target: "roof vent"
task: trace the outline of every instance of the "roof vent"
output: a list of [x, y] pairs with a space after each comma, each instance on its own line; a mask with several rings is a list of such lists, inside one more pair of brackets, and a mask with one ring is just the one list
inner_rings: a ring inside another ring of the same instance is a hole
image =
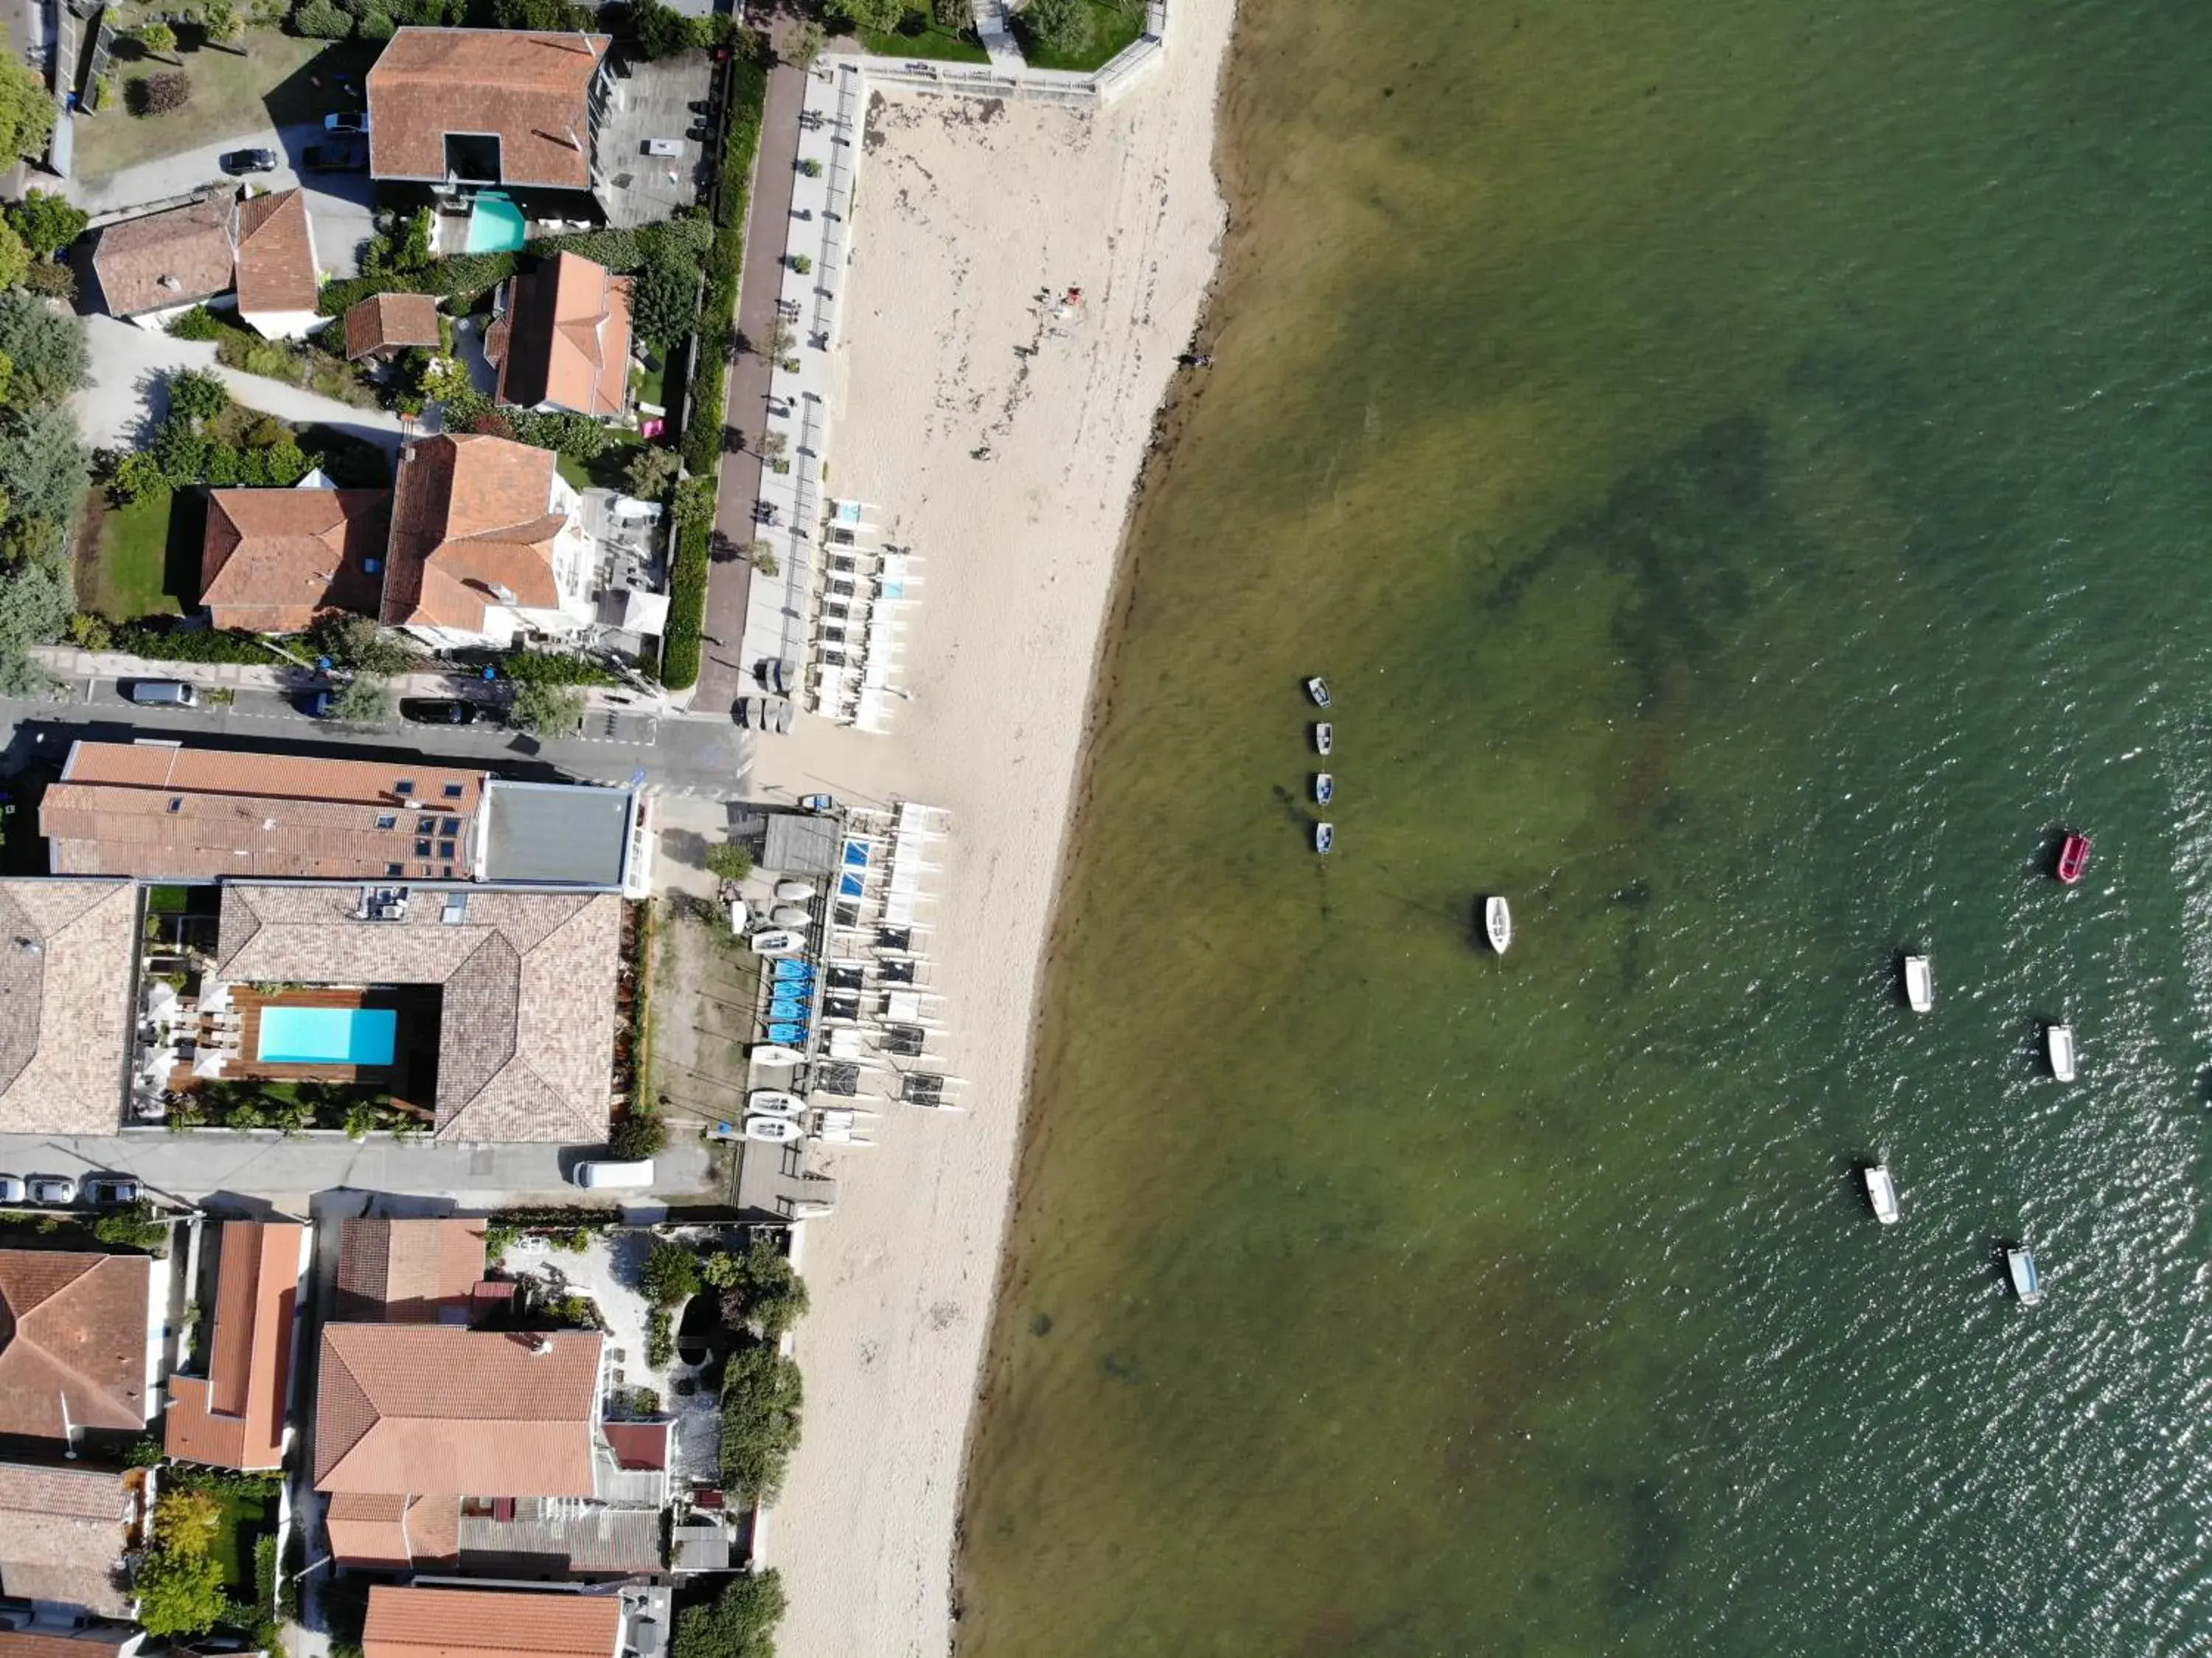
[[164, 273], [157, 278], [157, 285], [173, 291], [181, 290], [182, 284], [179, 279], [173, 275]]
[[529, 1344], [531, 1352], [535, 1356], [546, 1356], [553, 1350], [553, 1345], [549, 1336], [540, 1333], [532, 1335]]

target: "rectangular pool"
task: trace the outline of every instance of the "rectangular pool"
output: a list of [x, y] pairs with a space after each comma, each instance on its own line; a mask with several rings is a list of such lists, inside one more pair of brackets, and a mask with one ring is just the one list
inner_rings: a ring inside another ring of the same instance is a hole
[[518, 251], [526, 245], [528, 219], [512, 198], [500, 192], [482, 192], [473, 199], [465, 251], [472, 253]]
[[397, 1012], [393, 1009], [268, 1006], [261, 1011], [257, 1058], [263, 1063], [373, 1067], [391, 1065], [395, 1052]]

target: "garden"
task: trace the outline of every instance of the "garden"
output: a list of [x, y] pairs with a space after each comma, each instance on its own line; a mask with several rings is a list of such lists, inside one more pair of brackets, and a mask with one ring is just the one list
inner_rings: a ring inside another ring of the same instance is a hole
[[[197, 1637], [219, 1625], [240, 1630], [264, 1651], [279, 1651], [283, 1618], [297, 1614], [279, 1568], [276, 1531], [280, 1474], [246, 1473], [169, 1463], [161, 1467], [151, 1545], [137, 1565], [132, 1587], [139, 1600], [137, 1621], [155, 1637]], [[149, 1437], [138, 1462], [160, 1462], [159, 1442]]]

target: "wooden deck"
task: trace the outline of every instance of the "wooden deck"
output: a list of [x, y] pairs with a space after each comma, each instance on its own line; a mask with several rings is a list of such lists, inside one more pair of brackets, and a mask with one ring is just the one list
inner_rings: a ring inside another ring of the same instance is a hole
[[[396, 1104], [428, 1107], [434, 1094], [441, 994], [433, 987], [352, 989], [294, 986], [268, 993], [242, 984], [234, 988], [232, 1011], [239, 1016], [239, 1043], [224, 1064], [220, 1080], [226, 1082], [323, 1082], [380, 1089], [390, 1094]], [[389, 1009], [397, 1013], [393, 1060], [389, 1065], [362, 1066], [336, 1064], [283, 1064], [258, 1061], [263, 1009], [270, 1008]], [[185, 1091], [209, 1079], [196, 1076], [188, 1063], [173, 1070], [170, 1086]], [[204, 1021], [203, 1032], [214, 1027]]]

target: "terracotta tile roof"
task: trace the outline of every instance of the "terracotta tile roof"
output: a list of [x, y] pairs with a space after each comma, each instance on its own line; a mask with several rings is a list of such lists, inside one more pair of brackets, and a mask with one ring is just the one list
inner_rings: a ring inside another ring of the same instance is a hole
[[594, 1490], [592, 1446], [602, 1339], [597, 1333], [566, 1332], [544, 1336], [475, 1331], [444, 1325], [332, 1323], [323, 1327], [313, 1476], [318, 1490], [435, 1496], [591, 1496]]
[[672, 1423], [665, 1422], [608, 1423], [603, 1431], [620, 1467], [629, 1470], [665, 1470], [667, 1466]]
[[[106, 1471], [0, 1462], [0, 1594], [78, 1606], [99, 1616], [125, 1615], [131, 1603], [122, 1586], [122, 1557], [130, 1543], [137, 1501], [125, 1475]], [[88, 1648], [71, 1658], [90, 1658]]]
[[386, 293], [372, 296], [348, 310], [343, 321], [347, 359], [356, 360], [380, 349], [413, 347], [438, 348], [442, 344], [436, 298], [431, 295], [414, 293]]
[[146, 1421], [147, 1332], [151, 1261], [147, 1257], [0, 1249], [0, 1432], [57, 1439], [64, 1438], [63, 1401], [71, 1427], [140, 1429]]
[[215, 626], [273, 632], [301, 631], [322, 611], [337, 609], [374, 616], [380, 599], [382, 575], [368, 567], [384, 558], [389, 527], [392, 492], [381, 490], [240, 488], [210, 491], [201, 566], [201, 598]]
[[16, 878], [0, 881], [0, 1132], [112, 1134], [120, 1122], [137, 926], [137, 892], [126, 882]]
[[20, 1630], [0, 1630], [0, 1658], [98, 1658], [100, 1654], [113, 1658], [126, 1647], [143, 1639], [142, 1632], [124, 1624], [83, 1626], [65, 1633]]
[[618, 417], [626, 406], [631, 330], [632, 283], [574, 253], [562, 253], [511, 282], [505, 327], [486, 341], [486, 355], [498, 365], [497, 400], [527, 408], [548, 404], [593, 417]]
[[331, 1496], [325, 1516], [332, 1552], [341, 1564], [349, 1566], [395, 1568], [458, 1563], [459, 1499], [458, 1496], [406, 1496], [394, 1494], [343, 1492]]
[[417, 892], [401, 920], [364, 920], [356, 915], [362, 888], [352, 886], [302, 887], [228, 885], [222, 889], [216, 972], [230, 981], [361, 984], [436, 984], [442, 986], [435, 1106], [437, 1137], [447, 1140], [603, 1142], [610, 1114], [621, 901], [616, 895], [476, 891], [467, 893], [459, 919], [446, 921], [446, 894]]
[[238, 205], [234, 194], [222, 193], [186, 205], [120, 222], [101, 229], [91, 260], [109, 312], [118, 316], [191, 304], [229, 291], [234, 284]]
[[440, 767], [147, 745], [79, 742], [41, 802], [39, 824], [56, 872], [179, 878], [228, 876], [381, 879], [394, 862], [419, 876], [430, 866], [415, 860], [415, 845], [426, 835], [445, 837], [447, 821], [455, 820], [456, 859], [463, 875], [472, 869], [485, 772]]
[[411, 443], [403, 455], [396, 488], [382, 616], [387, 625], [419, 625], [481, 631], [489, 602], [510, 603], [494, 589], [505, 588], [515, 606], [556, 609], [562, 600], [553, 567], [555, 541], [568, 521], [550, 509], [556, 458], [552, 452], [489, 436], [441, 436]]
[[295, 188], [246, 199], [239, 205], [236, 258], [237, 304], [241, 314], [317, 311], [320, 278], [304, 191]]
[[623, 1606], [618, 1594], [406, 1588], [380, 1584], [371, 1587], [362, 1642], [363, 1658], [614, 1658], [621, 1645]]
[[344, 1321], [465, 1322], [476, 1285], [484, 1277], [486, 1222], [470, 1219], [355, 1219], [342, 1222], [335, 1317]]
[[166, 1448], [172, 1457], [242, 1470], [273, 1469], [282, 1465], [303, 1227], [291, 1222], [226, 1222], [222, 1228], [211, 1359], [206, 1378], [172, 1375], [165, 1423]]
[[588, 189], [592, 119], [589, 94], [610, 43], [605, 35], [408, 27], [401, 28], [386, 46], [368, 77], [371, 174], [374, 178], [439, 180], [447, 177], [447, 134], [495, 135], [499, 138], [500, 183]]

